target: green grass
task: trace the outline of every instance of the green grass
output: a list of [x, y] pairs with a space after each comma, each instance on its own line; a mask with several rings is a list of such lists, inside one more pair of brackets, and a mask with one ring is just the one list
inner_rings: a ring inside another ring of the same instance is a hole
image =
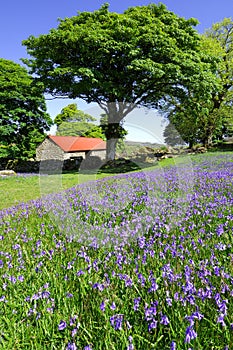
[[[85, 173], [72, 172], [55, 175], [43, 176], [24, 176], [0, 177], [0, 210], [6, 208], [34, 199], [40, 198], [42, 196], [50, 193], [59, 192], [77, 185], [81, 183], [95, 180], [110, 176], [116, 176], [127, 171], [124, 167], [119, 168], [106, 169], [97, 173], [94, 171], [89, 171]], [[190, 156], [182, 156], [175, 158], [165, 159], [155, 164], [156, 165], [141, 163], [137, 164], [140, 170], [132, 170], [127, 172], [141, 171], [149, 171], [157, 168], [171, 166], [179, 166], [184, 163], [190, 162], [194, 159], [198, 159], [203, 157], [203, 155], [195, 155]], [[221, 154], [221, 152], [213, 152], [204, 156], [211, 156]]]
[[[153, 168], [165, 167], [164, 172], [155, 172], [150, 183], [156, 194], [157, 184], [161, 190], [159, 197], [144, 196], [148, 179], [139, 174], [129, 177], [129, 181], [112, 181], [101, 182], [98, 188], [90, 185], [88, 198], [88, 191], [69, 189], [67, 195], [70, 207], [62, 196], [52, 197], [47, 206], [39, 202], [33, 207], [23, 206], [20, 211], [9, 210], [6, 216], [0, 216], [0, 350], [66, 350], [68, 343], [75, 342], [78, 350], [82, 350], [90, 343], [93, 350], [126, 350], [131, 336], [135, 350], [147, 349], [170, 350], [171, 341], [176, 341], [176, 350], [218, 350], [233, 349], [233, 308], [232, 297], [233, 293], [232, 236], [233, 218], [232, 205], [232, 167], [228, 163], [232, 158], [226, 161], [210, 154], [191, 157], [191, 163], [198, 168], [194, 182], [195, 190], [185, 206], [185, 215], [178, 214], [183, 208], [183, 202], [176, 201], [173, 195], [177, 188], [176, 173], [170, 165], [181, 165], [188, 160], [180, 158], [164, 160], [155, 167], [144, 169], [145, 173]], [[80, 180], [77, 174], [64, 174], [60, 176], [51, 175], [39, 178], [43, 183], [38, 183], [38, 177], [1, 179], [1, 202], [6, 196], [3, 189], [10, 185], [17, 194], [20, 202], [31, 196], [40, 196], [42, 192], [56, 191], [62, 187], [70, 188], [79, 182], [93, 180], [95, 174], [84, 174]], [[185, 333], [190, 323], [186, 316], [194, 315], [193, 328], [197, 334], [189, 343], [185, 341]], [[117, 212], [112, 213], [99, 205], [106, 199], [109, 205], [122, 199], [124, 203]], [[115, 330], [110, 322], [110, 317], [124, 315], [121, 327]], [[225, 327], [216, 321], [226, 305]], [[112, 240], [109, 245], [103, 245], [101, 233]], [[95, 243], [96, 236], [101, 241], [99, 246], [82, 240], [82, 236]], [[157, 327], [148, 330], [152, 318], [157, 322]], [[90, 200], [96, 193], [99, 189], [97, 201], [92, 205]], [[167, 315], [170, 322], [166, 325], [161, 320], [163, 315]], [[167, 175], [170, 188], [164, 187], [164, 179]], [[61, 321], [67, 322], [63, 330], [58, 327]], [[135, 310], [135, 298], [141, 298]], [[75, 316], [76, 320], [71, 325], [70, 318]], [[54, 220], [57, 213], [61, 220]], [[73, 218], [68, 211], [72, 208]], [[100, 309], [103, 302], [106, 309]], [[77, 334], [71, 334], [77, 327]], [[198, 310], [200, 318], [195, 315]], [[98, 176], [107, 176], [103, 173]]]
[[42, 195], [61, 191], [77, 185], [81, 183], [101, 178], [109, 175], [106, 174], [85, 174], [79, 175], [74, 173], [57, 175], [39, 176], [22, 176], [0, 177], [0, 210], [7, 207], [14, 206], [22, 202], [26, 202], [30, 200], [40, 198]]
[[[115, 168], [103, 171], [99, 171], [97, 174], [95, 171], [88, 171], [80, 173], [78, 172], [66, 172], [66, 173], [50, 175], [18, 176], [0, 177], [0, 210], [7, 207], [14, 206], [20, 203], [39, 198], [44, 195], [51, 193], [58, 192], [72, 187], [82, 183], [120, 174], [121, 173], [125, 173], [125, 169]], [[148, 165], [140, 164], [140, 170], [148, 169]], [[155, 166], [149, 166], [149, 170], [155, 168]]]

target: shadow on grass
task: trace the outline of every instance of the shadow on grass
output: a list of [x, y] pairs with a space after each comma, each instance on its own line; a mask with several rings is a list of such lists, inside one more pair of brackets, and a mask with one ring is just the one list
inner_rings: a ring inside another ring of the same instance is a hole
[[145, 163], [147, 162], [140, 163], [136, 163], [130, 160], [125, 160], [127, 159], [122, 160], [121, 159], [117, 160], [109, 161], [101, 167], [100, 168], [98, 172], [98, 174], [114, 174], [125, 173], [130, 172], [143, 170], [143, 169], [151, 167], [155, 165], [155, 163]]
[[85, 166], [75, 170], [63, 170], [62, 174], [77, 174], [77, 173], [85, 175], [102, 175], [107, 174], [111, 175], [125, 173], [142, 170], [146, 168], [154, 167], [158, 163], [138, 162], [136, 163], [130, 160], [126, 160], [116, 159], [118, 160], [109, 161], [101, 166], [96, 167], [89, 164], [89, 166]]
[[233, 143], [226, 143], [228, 142], [224, 143], [214, 146], [210, 147], [209, 151], [212, 152], [232, 152], [233, 150]]

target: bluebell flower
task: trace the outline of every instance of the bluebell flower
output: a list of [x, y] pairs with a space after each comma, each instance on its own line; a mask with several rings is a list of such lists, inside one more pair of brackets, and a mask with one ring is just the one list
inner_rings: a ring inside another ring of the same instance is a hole
[[113, 311], [114, 310], [116, 309], [116, 305], [115, 302], [113, 302], [110, 307]]
[[139, 305], [140, 303], [141, 297], [137, 297], [139, 298], [135, 298], [134, 301], [134, 307], [133, 305], [134, 311], [137, 311], [139, 309]]
[[188, 326], [186, 330], [185, 343], [191, 343], [189, 342], [197, 337], [197, 333], [194, 331], [193, 326]]
[[124, 316], [123, 314], [117, 314], [111, 317], [110, 318], [110, 323], [112, 327], [116, 330], [120, 330], [121, 329]]
[[175, 341], [172, 341], [170, 345], [170, 350], [176, 350], [176, 345]]
[[168, 325], [170, 323], [168, 317], [165, 315], [161, 314], [161, 318], [160, 323], [164, 325]]
[[64, 330], [65, 329], [67, 325], [65, 321], [61, 320], [58, 326], [59, 331]]
[[156, 320], [152, 319], [153, 320], [149, 323], [148, 328], [149, 333], [152, 329], [153, 329], [157, 328], [157, 324], [158, 322]]
[[100, 305], [100, 310], [104, 312], [105, 310], [105, 306], [106, 306], [104, 301], [102, 301]]
[[77, 350], [76, 344], [74, 342], [72, 343], [69, 342], [66, 348], [66, 350]]
[[224, 328], [226, 325], [224, 321], [225, 314], [221, 313], [217, 319], [217, 323], [220, 323]]

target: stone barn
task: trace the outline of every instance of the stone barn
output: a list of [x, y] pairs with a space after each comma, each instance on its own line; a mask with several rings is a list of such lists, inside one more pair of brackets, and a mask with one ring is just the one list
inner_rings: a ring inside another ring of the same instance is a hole
[[37, 147], [36, 154], [36, 161], [47, 160], [55, 160], [64, 161], [70, 159], [80, 159], [81, 156], [84, 159], [91, 156], [96, 156], [103, 160], [106, 158], [106, 142], [99, 138], [93, 138], [69, 136], [54, 136], [48, 135], [44, 141]]

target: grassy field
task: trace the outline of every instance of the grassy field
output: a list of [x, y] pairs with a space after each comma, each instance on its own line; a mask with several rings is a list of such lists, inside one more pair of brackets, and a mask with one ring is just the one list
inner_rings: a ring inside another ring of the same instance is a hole
[[[6, 177], [0, 177], [0, 210], [9, 207], [17, 205], [20, 203], [39, 198], [47, 194], [61, 191], [78, 185], [82, 183], [99, 179], [111, 176], [115, 176], [120, 173], [124, 173], [123, 169], [119, 168], [115, 169], [113, 169], [95, 172], [95, 171], [83, 173], [84, 172], [73, 172], [47, 176], [43, 175], [29, 174], [18, 174], [18, 176]], [[128, 171], [130, 172], [139, 171], [147, 171], [168, 166], [177, 165], [178, 167], [180, 163], [187, 162], [186, 157], [185, 160], [181, 157], [181, 158], [163, 160], [155, 165], [151, 164], [145, 164], [141, 163], [137, 165], [141, 170]]]
[[26, 202], [33, 199], [40, 198], [43, 194], [47, 193], [58, 192], [65, 189], [75, 186], [80, 183], [85, 181], [89, 181], [95, 178], [100, 178], [104, 176], [102, 175], [97, 176], [85, 174], [80, 176], [74, 173], [67, 174], [51, 175], [46, 176], [32, 175], [28, 174], [16, 176], [6, 177], [0, 177], [0, 210], [8, 207], [16, 205], [22, 202]]
[[[82, 183], [99, 179], [110, 176], [113, 176], [119, 174], [119, 167], [118, 169], [114, 169], [96, 172], [94, 171], [90, 171], [85, 173], [81, 172], [73, 172], [54, 175], [47, 175], [19, 174], [18, 176], [4, 177], [0, 177], [0, 210], [12, 206], [16, 205], [22, 202], [26, 202], [33, 199], [39, 198], [43, 195], [64, 190]], [[175, 163], [172, 159], [168, 159], [155, 166], [151, 165], [146, 167], [145, 164], [140, 164], [141, 169], [153, 169], [162, 166]]]
[[[15, 188], [24, 187], [23, 195], [17, 197], [23, 204], [0, 211], [0, 349], [46, 350], [50, 349], [117, 350], [121, 349], [214, 350], [233, 350], [233, 170], [232, 153], [217, 153], [176, 160], [168, 160], [150, 169], [103, 178], [93, 182], [93, 177], [84, 177], [79, 186], [70, 187], [77, 184], [77, 175], [68, 174], [53, 180], [40, 196], [46, 183], [38, 185], [38, 177], [1, 179], [1, 198], [5, 201], [7, 187]], [[29, 203], [25, 202], [33, 188], [37, 187], [34, 198], [39, 197]]]

